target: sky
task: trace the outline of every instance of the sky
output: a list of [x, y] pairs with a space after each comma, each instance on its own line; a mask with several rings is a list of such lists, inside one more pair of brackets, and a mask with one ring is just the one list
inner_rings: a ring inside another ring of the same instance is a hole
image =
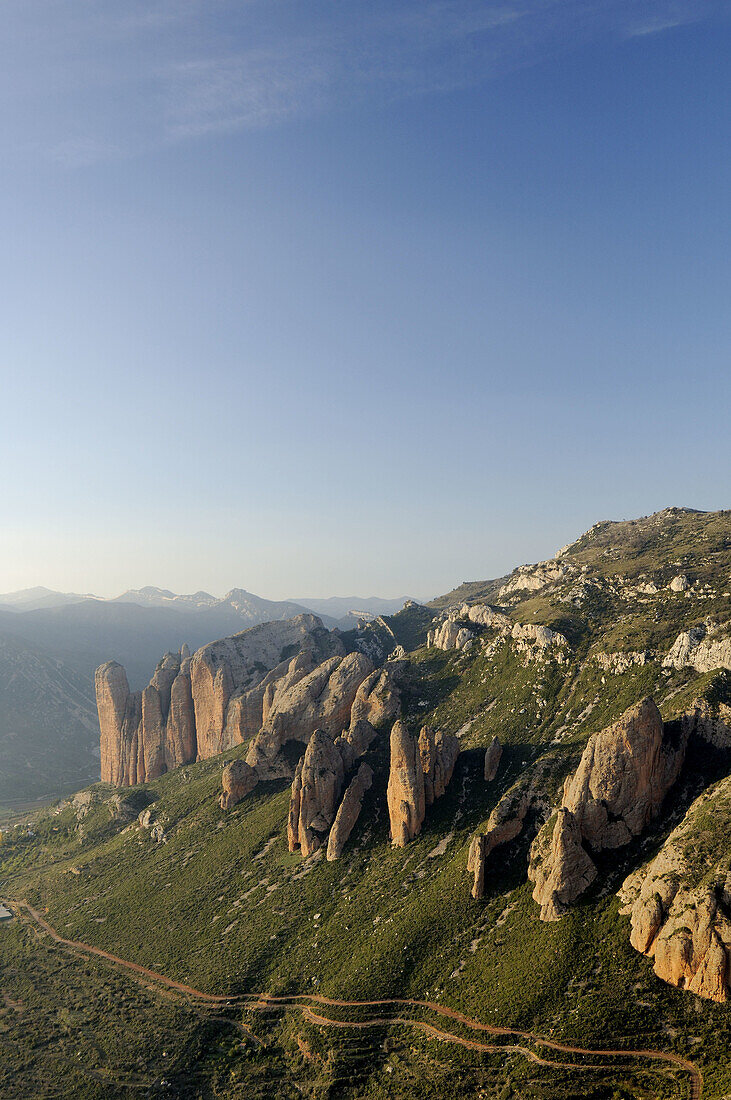
[[670, 505], [712, 509], [731, 507], [730, 363], [731, 4], [706, 0], [4, 0], [0, 66], [0, 333], [0, 508], [0, 592], [36, 585], [109, 596], [144, 584], [220, 594], [235, 586], [272, 598], [357, 594], [427, 598], [467, 580], [499, 576], [521, 563], [545, 559], [598, 520], [637, 517]]

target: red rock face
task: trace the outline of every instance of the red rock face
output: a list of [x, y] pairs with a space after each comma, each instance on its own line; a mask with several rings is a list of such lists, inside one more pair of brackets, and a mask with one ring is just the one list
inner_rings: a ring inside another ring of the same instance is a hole
[[155, 778], [169, 769], [195, 760], [196, 744], [188, 659], [169, 653], [159, 664], [149, 685], [141, 692], [130, 692], [126, 674], [123, 668], [115, 662], [109, 662], [97, 669], [95, 681], [100, 728], [101, 763], [101, 779], [119, 786], [131, 786]]
[[[142, 692], [132, 692], [124, 669], [114, 660], [100, 666], [96, 678], [101, 754], [101, 779], [122, 788], [145, 782], [193, 760], [205, 759], [250, 739], [263, 742], [263, 763], [271, 764], [286, 740], [308, 741], [314, 728], [323, 728], [334, 738], [351, 725], [351, 710], [359, 687], [373, 670], [373, 664], [361, 653], [345, 654], [341, 637], [324, 629], [316, 615], [300, 615], [295, 618], [262, 625], [202, 647], [190, 658], [186, 647], [179, 653], [169, 653], [159, 662], [152, 679]], [[272, 772], [291, 775], [290, 765], [279, 761]], [[281, 657], [294, 648], [297, 654], [282, 661]], [[258, 778], [267, 778], [265, 767], [257, 771]], [[381, 704], [381, 693], [374, 697], [374, 706]]]
[[297, 766], [291, 794], [288, 828], [288, 842], [290, 851], [300, 848], [303, 857], [309, 857], [322, 846], [334, 821], [343, 786], [344, 770], [342, 759], [330, 736], [322, 730], [316, 730], [311, 736], [304, 755]]
[[529, 877], [536, 885], [532, 896], [541, 906], [541, 920], [557, 920], [596, 877], [596, 869], [583, 845], [594, 852], [621, 847], [640, 834], [657, 813], [664, 797], [677, 778], [685, 756], [690, 725], [683, 723], [677, 738], [668, 735], [655, 702], [648, 698], [628, 709], [619, 720], [589, 739], [576, 772], [566, 780], [562, 804], [555, 825], [545, 825], [532, 845]]
[[390, 743], [390, 768], [387, 795], [392, 844], [402, 848], [420, 832], [425, 814], [424, 774], [417, 739], [412, 736], [403, 722], [398, 719], [392, 728]]

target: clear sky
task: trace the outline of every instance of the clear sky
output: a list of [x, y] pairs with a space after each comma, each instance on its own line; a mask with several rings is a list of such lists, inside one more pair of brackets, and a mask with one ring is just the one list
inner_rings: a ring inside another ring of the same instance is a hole
[[219, 593], [238, 585], [272, 598], [357, 593], [424, 597], [546, 557], [599, 519], [633, 517], [673, 504], [710, 509], [730, 507], [731, 5], [722, 0], [4, 0], [0, 66], [2, 166], [0, 184], [2, 381], [0, 591], [38, 584], [110, 595], [145, 584]]

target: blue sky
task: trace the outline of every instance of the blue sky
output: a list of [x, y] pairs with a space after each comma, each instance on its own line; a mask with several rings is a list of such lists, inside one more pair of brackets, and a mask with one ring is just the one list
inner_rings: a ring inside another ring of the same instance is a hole
[[0, 591], [35, 584], [109, 594], [151, 582], [182, 591], [242, 586], [271, 597], [354, 593], [427, 596], [545, 557], [599, 519], [641, 515], [673, 503], [711, 509], [729, 507], [729, 254], [731, 14], [727, 3], [677, 0], [432, 0], [237, 0], [96, 0], [5, 0], [0, 80], [3, 169], [0, 178], [2, 377]]

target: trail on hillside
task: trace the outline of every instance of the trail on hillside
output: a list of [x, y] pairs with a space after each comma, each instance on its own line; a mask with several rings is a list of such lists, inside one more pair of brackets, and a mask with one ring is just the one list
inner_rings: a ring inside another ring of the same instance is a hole
[[[193, 1007], [239, 1007], [254, 1011], [289, 1007], [299, 1009], [307, 1020], [320, 1026], [359, 1029], [378, 1026], [407, 1025], [422, 1031], [430, 1037], [487, 1053], [519, 1053], [532, 1062], [550, 1068], [586, 1071], [609, 1071], [609, 1065], [552, 1061], [517, 1043], [488, 1044], [460, 1036], [423, 1021], [400, 1016], [377, 1017], [359, 1021], [338, 1020], [313, 1012], [312, 1004], [335, 1008], [368, 1008], [407, 1007], [424, 1009], [455, 1022], [468, 1029], [498, 1037], [520, 1039], [565, 1054], [575, 1054], [583, 1057], [622, 1058], [660, 1062], [687, 1073], [690, 1079], [690, 1100], [701, 1100], [703, 1084], [702, 1073], [696, 1064], [674, 1053], [650, 1049], [594, 1049], [560, 1042], [536, 1033], [481, 1022], [445, 1005], [430, 1001], [394, 998], [357, 1001], [337, 999], [311, 993], [276, 996], [264, 993], [227, 996], [209, 994], [97, 947], [61, 936], [26, 900], [7, 902], [22, 920], [24, 910], [35, 926], [56, 943], [82, 955], [100, 957], [153, 984], [147, 987], [168, 995], [179, 994]], [[214, 1017], [235, 1026], [255, 1040], [253, 1033], [225, 1017]]]

